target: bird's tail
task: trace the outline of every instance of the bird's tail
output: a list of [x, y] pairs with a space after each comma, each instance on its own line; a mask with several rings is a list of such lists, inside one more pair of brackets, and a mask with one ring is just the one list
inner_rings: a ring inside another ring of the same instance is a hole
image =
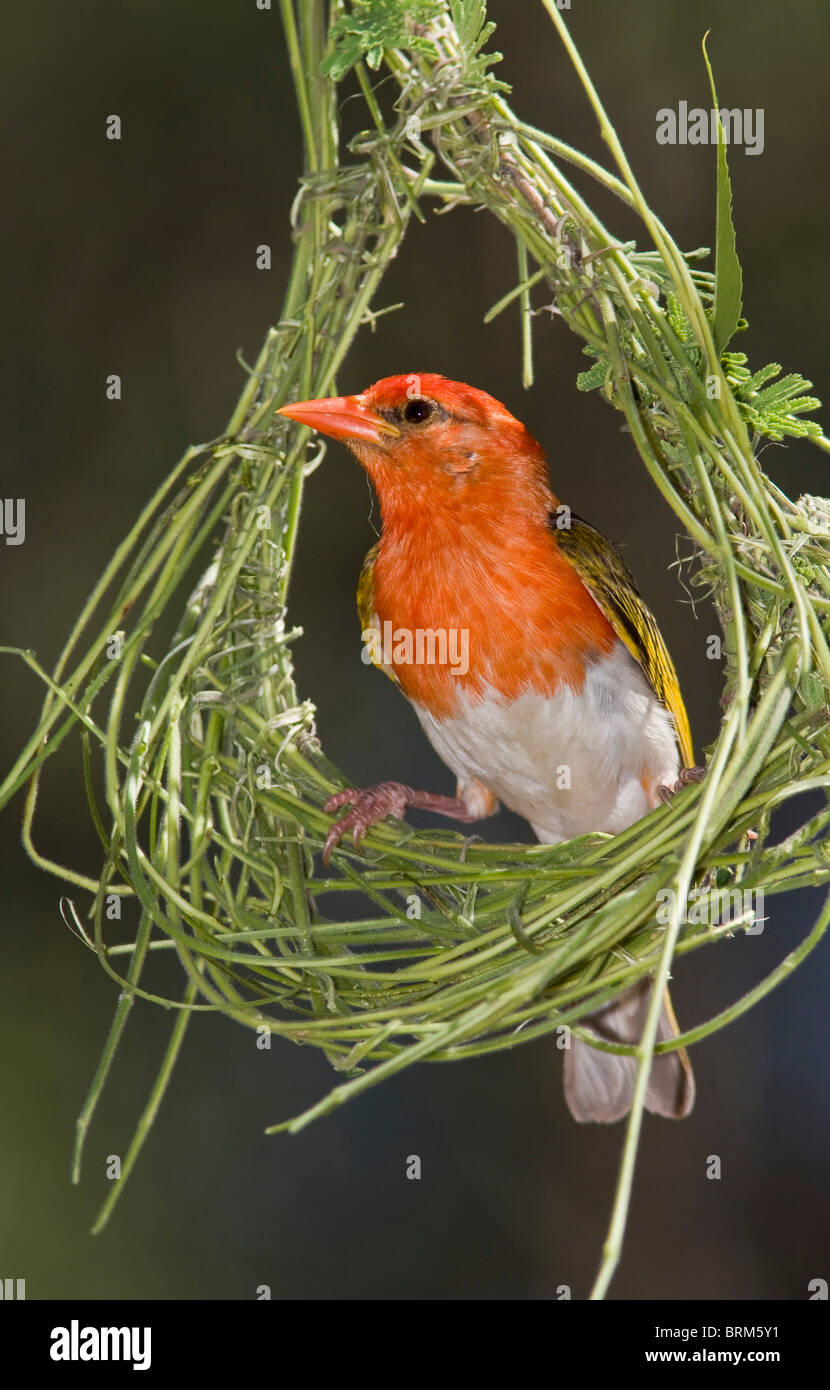
[[[623, 1117], [631, 1107], [637, 1069], [637, 1058], [600, 1051], [572, 1036], [570, 1046], [564, 1053], [564, 1087], [566, 1102], [575, 1120], [582, 1122], [611, 1123]], [[695, 1085], [691, 1065], [685, 1049], [654, 1056], [649, 1077], [645, 1104], [649, 1111], [670, 1118], [682, 1118], [692, 1110], [695, 1097]], [[643, 980], [626, 990], [601, 1010], [579, 1022], [606, 1042], [636, 1044], [642, 1036], [652, 991], [651, 981]], [[679, 1030], [667, 990], [657, 1030], [657, 1041], [664, 1041], [678, 1035]]]

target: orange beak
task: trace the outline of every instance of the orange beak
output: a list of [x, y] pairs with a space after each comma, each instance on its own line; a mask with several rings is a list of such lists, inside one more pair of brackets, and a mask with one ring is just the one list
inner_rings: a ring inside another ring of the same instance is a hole
[[380, 444], [386, 437], [398, 437], [401, 431], [393, 424], [364, 404], [358, 395], [320, 399], [294, 403], [280, 408], [277, 413], [333, 438], [345, 440], [358, 439]]

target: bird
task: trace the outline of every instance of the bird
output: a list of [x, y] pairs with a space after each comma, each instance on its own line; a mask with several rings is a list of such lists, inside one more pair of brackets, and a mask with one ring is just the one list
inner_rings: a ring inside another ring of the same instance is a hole
[[[325, 811], [338, 816], [325, 841], [324, 861], [348, 832], [357, 847], [371, 826], [412, 806], [469, 823], [490, 816], [503, 804], [528, 822], [539, 841], [551, 845], [590, 832], [619, 833], [704, 772], [694, 765], [690, 727], [674, 665], [655, 620], [615, 546], [552, 492], [545, 450], [502, 403], [484, 391], [433, 372], [386, 376], [358, 394], [299, 401], [282, 406], [278, 414], [345, 444], [368, 475], [379, 501], [382, 533], [366, 557], [356, 589], [364, 650], [408, 698], [430, 743], [457, 780], [454, 798], [390, 781], [366, 789], [344, 788], [328, 799]], [[564, 1049], [564, 1099], [579, 1122], [612, 1123], [631, 1108], [636, 1072], [634, 1056], [601, 1051], [573, 1034]], [[694, 1076], [684, 1048], [654, 1057], [645, 1100], [649, 1111], [675, 1119], [689, 1114], [695, 1099]], [[631, 986], [581, 1023], [606, 1043], [639, 1043], [653, 986], [648, 979]], [[678, 1027], [667, 991], [658, 1026], [658, 1042], [678, 1036]]]

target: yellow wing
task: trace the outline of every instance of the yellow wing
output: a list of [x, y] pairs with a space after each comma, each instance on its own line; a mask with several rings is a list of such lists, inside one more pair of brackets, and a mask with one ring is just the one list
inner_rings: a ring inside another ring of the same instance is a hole
[[[378, 551], [378, 542], [368, 552], [363, 563], [357, 585], [357, 607], [362, 633], [374, 631], [378, 634], [379, 641], [377, 645], [382, 651], [380, 625], [374, 607], [374, 592], [373, 573]], [[372, 663], [398, 684], [393, 666], [377, 660], [373, 651], [369, 648]]]
[[572, 513], [570, 528], [558, 527], [554, 513], [551, 522], [557, 545], [573, 566], [620, 639], [638, 662], [658, 698], [672, 714], [684, 765], [691, 767], [694, 762], [690, 727], [675, 668], [654, 617], [641, 598], [632, 575], [614, 546], [597, 529]]

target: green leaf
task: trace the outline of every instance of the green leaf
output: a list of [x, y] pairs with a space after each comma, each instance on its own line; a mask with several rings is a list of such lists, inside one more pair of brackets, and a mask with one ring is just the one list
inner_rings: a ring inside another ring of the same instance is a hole
[[781, 364], [769, 363], [753, 374], [748, 370], [746, 353], [723, 353], [722, 366], [741, 413], [752, 431], [779, 443], [785, 436], [821, 438], [822, 432], [820, 424], [812, 420], [800, 420], [798, 416], [812, 413], [822, 406], [819, 399], [807, 394], [813, 384], [798, 373], [791, 373], [775, 381], [782, 371]]
[[[736, 249], [736, 240], [732, 212], [732, 190], [727, 157], [725, 132], [718, 113], [717, 185], [715, 285], [711, 322], [716, 351], [720, 355], [734, 336], [741, 316], [742, 298], [742, 272]], [[720, 111], [714, 78], [706, 47], [708, 30], [701, 44], [711, 87], [714, 110]]]
[[804, 673], [799, 683], [799, 693], [808, 709], [815, 709], [823, 705], [826, 700], [826, 692], [824, 684], [819, 674], [811, 671]]
[[433, 58], [437, 56], [434, 44], [418, 31], [439, 17], [443, 9], [442, 0], [352, 0], [350, 9], [336, 16], [331, 31], [333, 48], [321, 64], [322, 74], [338, 82], [364, 57], [370, 69], [377, 70], [382, 62], [384, 50], [398, 47]]
[[465, 74], [468, 80], [488, 87], [494, 91], [510, 91], [508, 84], [495, 80], [486, 68], [501, 61], [502, 53], [496, 52], [482, 55], [481, 51], [496, 29], [495, 22], [487, 20], [486, 0], [449, 0], [450, 16], [459, 36], [462, 51]]
[[590, 368], [579, 373], [576, 380], [577, 388], [581, 391], [588, 391], [596, 389], [603, 385], [610, 367], [610, 361], [602, 355]]
[[[470, 49], [475, 46], [486, 21], [486, 0], [450, 0], [450, 10], [452, 19], [458, 33], [461, 44], [464, 49]], [[487, 26], [491, 32], [496, 26], [492, 24]]]

